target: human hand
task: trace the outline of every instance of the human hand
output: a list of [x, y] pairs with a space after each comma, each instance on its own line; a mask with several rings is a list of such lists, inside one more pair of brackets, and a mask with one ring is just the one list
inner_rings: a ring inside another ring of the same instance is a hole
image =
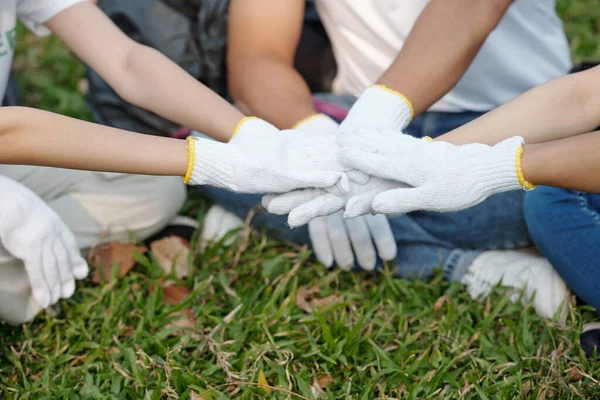
[[505, 191], [532, 187], [524, 180], [520, 166], [523, 139], [519, 137], [510, 138], [492, 146], [473, 144], [458, 146], [443, 142], [433, 142], [404, 135], [399, 135], [393, 131], [366, 132], [359, 129], [352, 132], [344, 132], [340, 141], [340, 160], [347, 165], [378, 177], [404, 183], [409, 186], [390, 190], [377, 195], [373, 200], [372, 207], [375, 212], [398, 214], [419, 210], [426, 210], [442, 212], [458, 211], [478, 204], [491, 195]]
[[0, 176], [0, 188], [2, 192], [0, 199], [0, 240], [8, 252], [18, 259], [22, 260], [28, 275], [33, 297], [38, 304], [44, 308], [56, 303], [60, 298], [69, 298], [75, 291], [75, 279], [82, 279], [86, 277], [89, 271], [88, 265], [81, 255], [74, 236], [56, 213], [34, 193], [24, 186], [8, 178]]
[[192, 154], [191, 165], [184, 180], [191, 185], [210, 185], [242, 193], [282, 193], [301, 188], [319, 188], [335, 186], [343, 192], [348, 190], [348, 179], [345, 173], [347, 169], [338, 161], [334, 134], [312, 135], [299, 131], [286, 130], [281, 131], [265, 121], [255, 118], [245, 118], [240, 124], [235, 135], [228, 144], [220, 143], [205, 139], [189, 138], [188, 151]]

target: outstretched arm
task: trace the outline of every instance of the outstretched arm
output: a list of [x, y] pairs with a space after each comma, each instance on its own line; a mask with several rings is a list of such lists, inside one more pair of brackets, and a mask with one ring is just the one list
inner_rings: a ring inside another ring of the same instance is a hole
[[415, 115], [422, 113], [452, 88], [465, 73], [487, 37], [501, 20], [513, 0], [431, 0], [417, 20], [406, 41], [404, 46], [392, 64], [377, 83], [382, 84], [406, 96], [412, 103]]
[[85, 63], [89, 65], [125, 100], [184, 126], [204, 133], [221, 141], [228, 141], [233, 133], [236, 125], [244, 116], [223, 99], [196, 80], [173, 62], [157, 51], [134, 41], [127, 36], [92, 2], [83, 2], [69, 7], [46, 22], [47, 27], [63, 40]]
[[18, 164], [48, 166], [75, 169], [155, 175], [185, 175], [187, 167], [187, 157], [186, 142], [182, 140], [139, 134], [82, 121], [44, 111], [23, 107], [0, 107], [0, 164]]
[[441, 136], [437, 140], [445, 141], [455, 144], [479, 143], [494, 144], [513, 136], [522, 136], [528, 144], [547, 142], [593, 131], [600, 126], [600, 66], [592, 69], [556, 79], [529, 91], [510, 102], [461, 127]]

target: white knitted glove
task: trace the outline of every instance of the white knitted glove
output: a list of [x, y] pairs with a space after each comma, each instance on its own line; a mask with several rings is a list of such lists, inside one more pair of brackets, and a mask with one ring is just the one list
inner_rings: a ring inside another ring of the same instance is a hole
[[[334, 187], [326, 190], [318, 189], [307, 189], [295, 191], [281, 195], [268, 195], [264, 197], [263, 206], [268, 210], [277, 214], [286, 214], [291, 212], [289, 220], [291, 228], [308, 223], [309, 234], [314, 252], [318, 260], [329, 268], [335, 262], [339, 267], [348, 268], [354, 266], [355, 256], [359, 266], [370, 271], [375, 267], [378, 253], [383, 260], [391, 260], [395, 258], [397, 250], [396, 243], [387, 218], [381, 215], [360, 217], [352, 220], [344, 220], [341, 212], [336, 212], [343, 208], [348, 197], [338, 189]], [[335, 132], [339, 125], [333, 119], [321, 114], [307, 119], [296, 125], [296, 129], [311, 135], [317, 135]], [[365, 174], [355, 171], [347, 171], [351, 188], [365, 188], [359, 183], [375, 182]], [[370, 210], [372, 198], [365, 202]]]
[[424, 139], [416, 139], [407, 135], [399, 135], [393, 131], [365, 131], [358, 129], [352, 132], [344, 132], [340, 142], [340, 159], [349, 166], [379, 177], [406, 183], [411, 188], [400, 188], [381, 193], [374, 198], [372, 205], [376, 212], [399, 214], [419, 210], [426, 210], [444, 212], [457, 211], [474, 206], [494, 194], [506, 191], [530, 187], [519, 171], [523, 140], [521, 137], [508, 138], [494, 146], [475, 144], [457, 146], [442, 142], [430, 142]]
[[240, 124], [233, 139], [227, 144], [219, 143], [208, 139], [188, 138], [188, 151], [194, 155], [189, 157], [191, 167], [183, 181], [192, 185], [209, 185], [243, 193], [281, 193], [300, 188], [329, 187], [336, 185], [342, 191], [348, 191], [348, 179], [344, 172], [348, 169], [338, 161], [336, 153], [335, 134], [313, 136], [297, 131], [280, 131], [272, 125], [257, 118], [245, 118]]
[[22, 260], [27, 272], [34, 299], [43, 309], [55, 303], [61, 298], [70, 298], [75, 291], [75, 279], [82, 279], [86, 277], [89, 271], [86, 261], [82, 258], [74, 236], [56, 213], [34, 193], [24, 186], [0, 175], [0, 240], [7, 251], [16, 258]]
[[320, 217], [311, 221], [308, 226], [310, 239], [317, 259], [327, 267], [331, 267], [334, 262], [339, 267], [346, 270], [350, 269], [355, 263], [355, 253], [357, 264], [365, 270], [372, 270], [376, 267], [377, 255], [384, 260], [394, 260], [397, 250], [396, 243], [387, 217], [382, 214], [351, 219], [344, 219], [341, 211], [325, 217]]
[[414, 116], [414, 113], [411, 102], [403, 95], [382, 85], [374, 85], [365, 90], [350, 110], [347, 116], [340, 126], [340, 132], [350, 132], [359, 127], [365, 127], [374, 129], [391, 130], [401, 133], [408, 125]]
[[364, 184], [353, 183], [354, 170], [347, 173], [351, 182], [349, 193], [344, 193], [334, 188], [322, 189], [306, 189], [294, 191], [285, 194], [264, 196], [262, 202], [263, 207], [273, 214], [280, 215], [289, 214], [288, 223], [291, 228], [301, 226], [318, 217], [329, 215], [346, 208], [344, 218], [353, 218], [363, 215], [375, 213], [372, 207], [373, 200], [380, 193], [394, 189], [407, 187], [405, 185], [395, 181], [372, 177]]

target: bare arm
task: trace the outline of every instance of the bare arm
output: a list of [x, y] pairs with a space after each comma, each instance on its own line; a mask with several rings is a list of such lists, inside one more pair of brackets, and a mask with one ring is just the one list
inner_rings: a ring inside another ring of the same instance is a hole
[[49, 112], [22, 107], [0, 107], [0, 164], [22, 164], [58, 167], [75, 169], [155, 175], [185, 176], [187, 166], [187, 148], [186, 141], [133, 133], [54, 114]]
[[494, 144], [513, 136], [522, 136], [528, 144], [548, 142], [592, 131], [600, 126], [600, 66], [592, 69], [556, 79], [529, 91], [512, 101], [490, 112], [466, 125], [439, 137], [438, 139], [456, 144], [463, 144], [476, 142], [488, 144]]
[[525, 179], [534, 184], [558, 187], [594, 193], [600, 193], [600, 131], [567, 138], [544, 143], [524, 145], [522, 164]]
[[419, 17], [409, 35], [404, 46], [393, 63], [378, 82], [403, 94], [411, 101], [416, 115], [425, 111], [455, 85], [470, 65], [488, 35], [498, 24], [513, 0], [432, 0]]
[[137, 43], [120, 31], [112, 22], [95, 4], [84, 2], [68, 8], [49, 20], [46, 25], [70, 47], [84, 62], [92, 67], [125, 100], [182, 125], [202, 132], [222, 141], [229, 140], [237, 124], [243, 115], [221, 98], [197, 81], [165, 56], [155, 50]]
[[229, 24], [229, 38], [227, 58], [230, 90], [236, 102], [245, 113], [263, 118], [282, 129], [291, 127], [304, 118], [315, 113], [309, 88], [303, 78], [294, 68], [294, 58], [301, 31], [304, 13], [304, 0], [232, 0], [230, 5]]

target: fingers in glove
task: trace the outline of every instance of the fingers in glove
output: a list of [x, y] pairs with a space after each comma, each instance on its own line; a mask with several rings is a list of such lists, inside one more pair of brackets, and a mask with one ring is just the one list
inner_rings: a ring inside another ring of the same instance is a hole
[[309, 222], [308, 227], [309, 235], [314, 253], [318, 261], [330, 269], [333, 265], [334, 257], [328, 234], [327, 221], [327, 217], [318, 217]]
[[429, 193], [430, 189], [427, 185], [415, 188], [403, 188], [386, 191], [376, 196], [373, 202], [373, 207], [374, 211], [384, 214], [404, 214], [418, 210], [441, 211], [437, 205], [432, 203]]
[[315, 218], [329, 215], [340, 210], [344, 207], [344, 197], [336, 196], [329, 194], [324, 194], [295, 208], [289, 214], [288, 221], [289, 227], [294, 228], [303, 225]]
[[383, 260], [387, 261], [394, 260], [397, 254], [397, 244], [388, 219], [385, 215], [379, 214], [374, 215], [369, 215], [364, 217], [367, 224], [376, 247], [379, 257]]
[[25, 266], [28, 276], [33, 298], [42, 308], [46, 308], [51, 305], [51, 293], [48, 284], [44, 268], [42, 252], [44, 250], [40, 250], [32, 254], [28, 259], [24, 260]]
[[339, 211], [327, 217], [327, 224], [329, 236], [334, 256], [335, 261], [338, 267], [345, 270], [350, 270], [354, 264], [354, 257], [348, 233], [346, 229], [345, 222], [341, 211]]
[[370, 191], [354, 196], [347, 201], [345, 208], [344, 218], [349, 219], [358, 217], [362, 215], [369, 215], [372, 211], [372, 203], [378, 192], [374, 191]]
[[342, 162], [367, 173], [374, 176], [395, 181], [404, 181], [407, 175], [406, 164], [402, 159], [395, 159], [379, 154], [367, 152], [363, 150], [350, 148], [345, 148], [340, 151], [340, 155]]
[[322, 189], [304, 189], [278, 195], [274, 195], [269, 200], [266, 208], [271, 214], [282, 215], [290, 213], [295, 208], [303, 204], [312, 200], [325, 193]]
[[87, 261], [82, 257], [81, 252], [77, 244], [76, 240], [74, 236], [71, 232], [67, 230], [62, 233], [62, 241], [68, 250], [68, 253], [71, 261], [72, 267], [73, 275], [76, 280], [80, 280], [86, 278], [89, 273], [89, 267]]
[[364, 172], [357, 170], [350, 170], [352, 171], [347, 171], [346, 173], [350, 182], [357, 184], [362, 185], [366, 184], [369, 180], [370, 179], [370, 175]]
[[365, 216], [352, 219], [345, 219], [346, 226], [349, 236], [356, 258], [358, 264], [362, 269], [371, 271], [376, 267], [377, 255], [373, 243], [370, 231], [365, 220]]
[[71, 297], [75, 290], [75, 279], [73, 271], [73, 265], [71, 255], [67, 246], [63, 241], [62, 237], [57, 233], [57, 239], [55, 243], [54, 252], [57, 263], [58, 279], [60, 283], [60, 298], [66, 299]]
[[61, 286], [58, 267], [58, 259], [55, 250], [57, 240], [56, 236], [52, 242], [44, 247], [42, 251], [43, 255], [43, 263], [44, 273], [50, 292], [50, 305], [55, 304], [60, 299], [61, 289], [60, 284]]

